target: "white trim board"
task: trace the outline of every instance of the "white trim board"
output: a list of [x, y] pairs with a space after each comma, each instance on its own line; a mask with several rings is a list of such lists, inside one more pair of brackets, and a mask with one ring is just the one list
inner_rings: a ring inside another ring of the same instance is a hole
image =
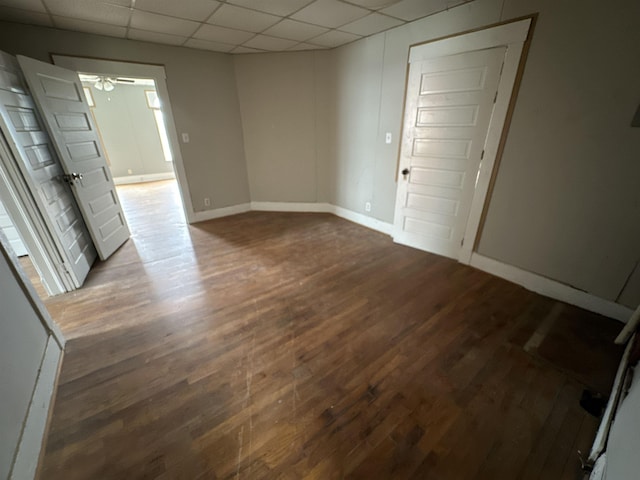
[[329, 205], [333, 208], [331, 212], [337, 216], [352, 222], [382, 233], [389, 235], [391, 235], [393, 227], [394, 225], [363, 214], [334, 205]]
[[28, 251], [34, 265], [48, 294], [53, 296], [73, 290], [75, 285], [63, 266], [64, 262], [57, 249], [52, 235], [43, 220], [34, 201], [29, 189], [20, 173], [15, 159], [4, 139], [0, 138], [0, 197], [6, 210], [10, 215]]
[[543, 295], [626, 323], [633, 313], [631, 309], [611, 301], [603, 299], [565, 284], [519, 268], [484, 256], [473, 252], [471, 258], [470, 265], [478, 269], [520, 285], [529, 290]]
[[163, 66], [137, 63], [122, 62], [109, 60], [53, 54], [52, 59], [54, 64], [64, 68], [78, 72], [111, 76], [123, 76], [151, 78], [155, 81], [157, 93], [161, 102], [170, 146], [173, 158], [173, 167], [175, 172], [183, 209], [188, 223], [196, 222], [196, 214], [193, 207], [181, 150], [166, 81], [166, 73]]
[[392, 224], [377, 219], [348, 209], [327, 203], [309, 203], [287, 202], [251, 202], [251, 210], [259, 211], [302, 212], [330, 213], [347, 220], [365, 227], [385, 234], [390, 235], [392, 230]]
[[[484, 143], [484, 155], [478, 168], [475, 188], [465, 229], [464, 240], [457, 257], [461, 263], [469, 264], [477, 236], [478, 236], [483, 209], [489, 200], [488, 195], [489, 187], [495, 164], [501, 137], [502, 137], [521, 59], [532, 20], [528, 18], [517, 21], [443, 39], [430, 41], [423, 44], [412, 46], [409, 52], [409, 63], [450, 55], [502, 46], [506, 47], [502, 72], [491, 118]], [[400, 222], [392, 228], [400, 233], [402, 229]], [[396, 191], [396, 203], [399, 202]], [[397, 169], [401, 168], [401, 161]], [[400, 221], [396, 215], [396, 222]]]
[[122, 177], [113, 177], [114, 185], [121, 185], [150, 182], [162, 180], [175, 179], [175, 174], [172, 172], [162, 172], [164, 173], [159, 173], [139, 175], [133, 175]]
[[[521, 269], [484, 256], [477, 253], [472, 253], [469, 265], [498, 277], [503, 278], [536, 293], [609, 317], [626, 323], [631, 316], [632, 310], [622, 305], [600, 298], [557, 281]], [[330, 213], [352, 222], [390, 236], [393, 230], [393, 224], [382, 221], [348, 209], [327, 203], [283, 202], [252, 202], [244, 204], [196, 213], [195, 221], [199, 222], [252, 211], [301, 212]]]
[[304, 212], [327, 213], [332, 213], [333, 205], [326, 203], [302, 202], [267, 202], [255, 201], [250, 204], [252, 211], [262, 211], [285, 212]]
[[62, 350], [53, 336], [50, 336], [46, 346], [28, 411], [14, 461], [9, 478], [11, 480], [28, 479], [35, 478], [41, 451], [44, 447], [46, 428], [53, 402], [57, 377], [62, 356]]
[[237, 205], [209, 210], [194, 212], [193, 217], [193, 223], [201, 222], [224, 217], [238, 214], [247, 212], [251, 210], [251, 203], [245, 203]]
[[205, 221], [226, 216], [253, 211], [294, 212], [330, 213], [352, 222], [385, 234], [390, 235], [392, 230], [393, 225], [391, 224], [348, 209], [327, 203], [303, 202], [265, 202], [257, 201], [250, 203], [199, 212], [195, 214], [195, 222]]

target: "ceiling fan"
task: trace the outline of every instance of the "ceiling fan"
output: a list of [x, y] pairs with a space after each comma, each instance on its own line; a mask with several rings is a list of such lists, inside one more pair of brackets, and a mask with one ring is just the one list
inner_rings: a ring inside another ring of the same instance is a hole
[[103, 76], [94, 75], [92, 76], [87, 75], [83, 75], [80, 80], [94, 83], [94, 87], [98, 90], [103, 90], [108, 92], [113, 90], [116, 84], [134, 84], [135, 80], [133, 79], [117, 77]]

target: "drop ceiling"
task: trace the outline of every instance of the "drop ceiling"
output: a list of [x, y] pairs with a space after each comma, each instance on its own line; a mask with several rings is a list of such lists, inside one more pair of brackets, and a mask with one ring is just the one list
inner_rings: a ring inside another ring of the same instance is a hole
[[0, 20], [31, 24], [122, 38], [236, 54], [261, 52], [330, 49], [381, 32], [453, 7], [470, 0], [188, 0], [0, 0]]

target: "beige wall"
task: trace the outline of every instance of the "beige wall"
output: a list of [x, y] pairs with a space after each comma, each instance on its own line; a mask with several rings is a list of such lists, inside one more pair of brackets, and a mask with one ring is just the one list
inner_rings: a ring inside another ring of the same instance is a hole
[[[396, 186], [395, 179], [402, 115], [407, 62], [410, 45], [465, 30], [496, 22], [499, 16], [501, 1], [493, 0], [479, 0], [354, 43], [335, 50], [336, 74], [336, 93], [337, 113], [333, 123], [337, 135], [334, 177], [336, 188], [334, 200], [337, 205], [389, 223], [393, 222]], [[385, 144], [385, 132], [392, 133], [392, 144]], [[370, 213], [365, 212], [365, 201], [371, 201], [372, 209]]]
[[[639, 101], [640, 55], [639, 3], [629, 0], [606, 4], [577, 1], [479, 0], [331, 51], [322, 79], [333, 101], [317, 103], [305, 118], [318, 117], [317, 109], [323, 107], [329, 124], [301, 122], [293, 129], [300, 137], [316, 139], [316, 146], [329, 152], [317, 165], [327, 173], [315, 180], [318, 188], [327, 192], [328, 202], [388, 222], [393, 222], [396, 185], [395, 176], [402, 112], [407, 58], [410, 45], [462, 31], [539, 12], [539, 18], [516, 109], [478, 252], [503, 262], [570, 285], [610, 300], [618, 300], [632, 307], [640, 301], [640, 285], [635, 274], [621, 292], [640, 255], [640, 191], [636, 184], [640, 174], [640, 129], [629, 129], [629, 122]], [[278, 102], [290, 104], [286, 119], [296, 105], [314, 106], [299, 100], [305, 93], [295, 89], [289, 95], [277, 85], [283, 79], [270, 73], [274, 67], [300, 81], [309, 82], [309, 70], [299, 70], [310, 57], [265, 55], [235, 58], [246, 136], [263, 106], [244, 101], [245, 96], [256, 96], [257, 86], [249, 93], [244, 75], [268, 79], [259, 86], [264, 97], [279, 90]], [[252, 179], [252, 192], [260, 192], [260, 200], [295, 199], [290, 177], [266, 178], [256, 172]], [[269, 161], [257, 161], [263, 144], [256, 135], [249, 167], [260, 164], [261, 171], [268, 170]], [[385, 132], [392, 132], [393, 144], [384, 144]], [[279, 144], [275, 151], [284, 154], [289, 147]], [[371, 200], [372, 212], [366, 213], [363, 205]], [[321, 141], [317, 135], [320, 128], [328, 129]], [[285, 120], [271, 117], [272, 126]], [[305, 176], [305, 185], [312, 185], [314, 180]]]
[[252, 201], [289, 202], [309, 202], [326, 201], [326, 194], [319, 185], [324, 173], [319, 165], [327, 165], [326, 140], [326, 127], [328, 123], [328, 115], [322, 107], [330, 96], [327, 85], [319, 80], [327, 60], [328, 52], [293, 52], [267, 55], [242, 55], [234, 58], [241, 107], [246, 156]]
[[[241, 55], [234, 57], [242, 115], [252, 200], [267, 201], [327, 202], [388, 222], [393, 222], [395, 194], [395, 173], [402, 114], [407, 56], [411, 44], [498, 21], [502, 0], [478, 0], [443, 13], [327, 52], [311, 52]], [[392, 132], [393, 143], [386, 145], [384, 138], [386, 132]], [[365, 202], [372, 202], [372, 212], [365, 212]]]
[[[617, 298], [640, 255], [640, 129], [631, 129], [629, 124], [640, 99], [640, 3], [632, 0], [611, 2], [583, 1], [510, 1], [505, 4], [503, 17], [508, 18], [535, 11], [540, 14], [518, 100], [479, 249], [480, 253], [563, 282], [610, 300]], [[628, 305], [640, 303], [640, 291], [624, 295]]]
[[32, 298], [27, 294], [13, 270], [5, 249], [0, 238], [0, 305], [2, 305], [2, 332], [0, 340], [0, 396], [2, 403], [0, 410], [0, 478], [7, 479], [14, 463], [34, 389], [37, 382], [43, 356], [49, 336], [31, 302]]
[[[84, 56], [164, 65], [166, 72], [168, 89], [176, 126], [179, 133], [188, 131], [191, 143], [180, 145], [193, 205], [195, 211], [240, 204], [250, 201], [243, 142], [241, 122], [232, 57], [224, 54], [59, 30], [0, 22], [0, 49], [12, 54], [21, 54], [48, 62], [50, 53]], [[210, 197], [212, 206], [204, 208], [203, 197]]]
[[154, 110], [149, 108], [145, 91], [154, 90], [154, 86], [132, 85], [118, 83], [112, 92], [101, 91], [95, 88], [93, 83], [87, 82], [83, 84], [90, 89], [95, 105], [92, 109], [95, 118], [109, 159], [109, 166], [113, 177], [124, 177], [173, 172], [173, 164], [165, 160], [164, 153], [162, 149], [160, 136], [154, 115]]
[[[179, 131], [189, 131], [193, 143], [181, 146], [196, 210], [201, 209], [201, 196], [210, 195], [216, 207], [254, 201], [327, 202], [392, 223], [396, 186], [395, 175], [408, 51], [412, 44], [537, 12], [539, 19], [479, 249], [481, 254], [629, 306], [640, 302], [638, 275], [630, 275], [640, 255], [640, 191], [636, 184], [640, 174], [640, 130], [628, 126], [639, 100], [640, 52], [640, 3], [630, 0], [607, 3], [572, 0], [477, 0], [450, 10], [331, 51], [230, 56], [50, 30], [11, 26], [0, 29], [0, 48], [45, 59], [48, 51], [161, 63], [166, 66], [171, 99]], [[385, 131], [393, 133], [392, 145], [384, 144]], [[370, 214], [363, 209], [366, 201], [373, 202]]]

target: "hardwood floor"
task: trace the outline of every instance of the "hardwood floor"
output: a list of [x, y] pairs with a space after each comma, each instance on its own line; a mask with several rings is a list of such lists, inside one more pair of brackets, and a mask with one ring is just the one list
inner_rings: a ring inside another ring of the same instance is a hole
[[[177, 195], [173, 181], [118, 188], [134, 235], [111, 259], [94, 267], [83, 290], [47, 300], [47, 306], [68, 340], [41, 478], [46, 479], [334, 479], [577, 479], [580, 471], [576, 450], [588, 451], [598, 421], [581, 410], [578, 400], [589, 372], [611, 379], [620, 353], [611, 342], [622, 324], [539, 296], [507, 282], [447, 259], [394, 244], [390, 238], [330, 215], [254, 212], [188, 226], [176, 206]], [[573, 375], [572, 366], [554, 365], [548, 352], [530, 353], [523, 348], [540, 323], [551, 314], [556, 325], [583, 325], [572, 333], [573, 343], [586, 345], [582, 376]]]

